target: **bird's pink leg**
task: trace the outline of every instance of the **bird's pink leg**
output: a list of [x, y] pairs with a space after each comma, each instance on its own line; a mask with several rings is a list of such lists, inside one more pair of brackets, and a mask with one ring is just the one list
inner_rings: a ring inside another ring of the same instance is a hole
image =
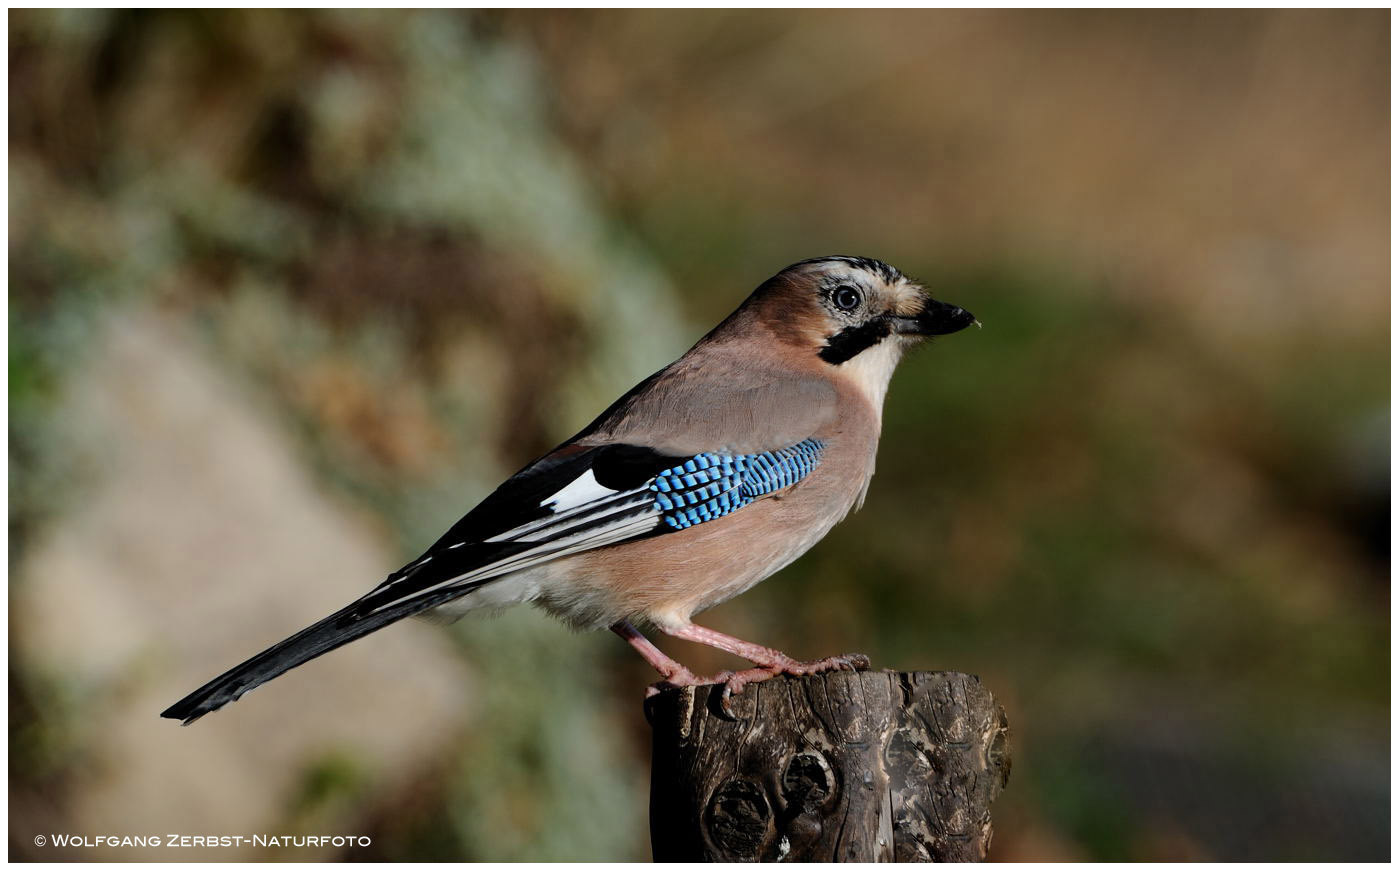
[[801, 665], [798, 661], [780, 651], [733, 637], [708, 628], [692, 624], [676, 628], [662, 628], [666, 633], [675, 637], [707, 645], [733, 654], [760, 666], [771, 667], [794, 665]]
[[754, 663], [759, 667], [720, 676], [725, 682], [725, 701], [728, 695], [740, 692], [747, 684], [767, 679], [780, 674], [807, 675], [839, 670], [860, 671], [869, 668], [870, 660], [862, 654], [848, 654], [807, 662], [799, 661], [777, 650], [742, 640], [693, 623], [680, 627], [662, 627], [663, 631], [675, 637], [708, 645], [733, 654]]
[[[689, 686], [704, 683], [684, 666], [667, 656], [628, 622], [622, 621], [609, 628], [624, 639], [645, 658], [647, 662], [663, 676], [664, 683], [675, 686]], [[648, 695], [652, 695], [659, 690], [654, 684], [648, 691]]]

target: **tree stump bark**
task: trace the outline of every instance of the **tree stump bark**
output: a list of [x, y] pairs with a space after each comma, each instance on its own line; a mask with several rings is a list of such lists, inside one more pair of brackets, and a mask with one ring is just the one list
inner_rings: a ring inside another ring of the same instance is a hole
[[956, 672], [864, 672], [776, 678], [749, 686], [731, 699], [731, 718], [719, 706], [719, 685], [666, 690], [646, 701], [646, 713], [654, 731], [650, 829], [655, 861], [973, 861], [985, 859], [992, 833], [989, 805], [1008, 779], [1010, 764], [1007, 722], [1003, 711], [976, 677]]

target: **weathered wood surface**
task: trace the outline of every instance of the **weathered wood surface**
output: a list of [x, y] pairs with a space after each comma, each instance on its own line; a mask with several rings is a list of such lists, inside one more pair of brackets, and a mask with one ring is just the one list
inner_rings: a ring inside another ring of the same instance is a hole
[[750, 685], [731, 699], [732, 720], [719, 709], [720, 686], [665, 690], [647, 701], [646, 711], [653, 730], [651, 829], [655, 861], [972, 861], [985, 859], [992, 835], [990, 804], [1006, 783], [1010, 767], [1008, 728], [1004, 712], [976, 677], [959, 673], [867, 671], [778, 678]]

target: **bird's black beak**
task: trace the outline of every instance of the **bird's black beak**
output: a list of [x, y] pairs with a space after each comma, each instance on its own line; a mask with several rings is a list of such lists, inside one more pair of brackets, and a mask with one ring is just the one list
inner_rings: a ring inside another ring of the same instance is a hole
[[899, 333], [912, 335], [931, 336], [952, 334], [978, 322], [973, 315], [960, 307], [927, 298], [922, 311], [914, 317], [900, 317], [895, 319], [896, 329]]

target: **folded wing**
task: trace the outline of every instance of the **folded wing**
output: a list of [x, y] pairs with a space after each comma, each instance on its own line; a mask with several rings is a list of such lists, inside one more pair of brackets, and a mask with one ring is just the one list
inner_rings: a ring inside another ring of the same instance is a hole
[[651, 535], [672, 533], [727, 515], [760, 498], [796, 484], [819, 464], [824, 442], [808, 438], [780, 449], [751, 453], [706, 452], [687, 456], [667, 455], [649, 447], [621, 444], [590, 446], [568, 445], [540, 459], [506, 482], [456, 524], [420, 558], [402, 568], [361, 599], [214, 679], [161, 714], [188, 724], [288, 670], [392, 622], [464, 596], [496, 578], [563, 557]]

